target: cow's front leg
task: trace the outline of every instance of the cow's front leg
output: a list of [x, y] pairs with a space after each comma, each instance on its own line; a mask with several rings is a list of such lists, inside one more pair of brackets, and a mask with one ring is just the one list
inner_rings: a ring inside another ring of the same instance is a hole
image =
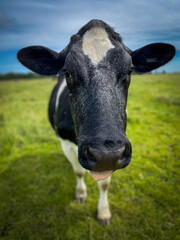
[[79, 163], [78, 158], [77, 147], [78, 146], [73, 143], [67, 140], [60, 139], [62, 149], [66, 157], [71, 164], [75, 173], [77, 182], [76, 183], [76, 198], [77, 202], [82, 203], [86, 201], [87, 195], [86, 186], [84, 180], [84, 175], [86, 171]]
[[98, 206], [98, 215], [97, 217], [101, 224], [105, 225], [109, 225], [110, 223], [111, 213], [109, 208], [108, 195], [108, 189], [110, 182], [110, 178], [112, 177], [108, 177], [107, 179], [99, 181], [98, 183], [100, 192], [100, 194]]

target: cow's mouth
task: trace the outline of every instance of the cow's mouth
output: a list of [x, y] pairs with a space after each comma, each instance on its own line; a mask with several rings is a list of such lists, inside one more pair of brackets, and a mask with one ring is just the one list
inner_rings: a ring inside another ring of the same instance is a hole
[[79, 161], [82, 167], [83, 167], [88, 170], [90, 170], [90, 173], [92, 177], [95, 181], [98, 181], [103, 180], [109, 177], [115, 170], [124, 168], [130, 164], [132, 151], [130, 141], [123, 146], [119, 148], [110, 150], [105, 149], [101, 150], [91, 147], [93, 146], [88, 145], [84, 145], [79, 148]]
[[100, 172], [90, 171], [91, 177], [96, 181], [104, 180], [105, 179], [109, 177], [113, 171], [114, 170], [110, 170], [108, 171], [102, 171]]
[[131, 156], [128, 156], [130, 157], [125, 160], [123, 159], [119, 159], [118, 163], [120, 163], [118, 164], [122, 166], [120, 167], [119, 167], [113, 170], [101, 171], [90, 171], [90, 174], [94, 181], [98, 181], [103, 180], [109, 177], [112, 173], [113, 172], [117, 170], [117, 169], [121, 169], [124, 168], [129, 165], [129, 164], [131, 160]]

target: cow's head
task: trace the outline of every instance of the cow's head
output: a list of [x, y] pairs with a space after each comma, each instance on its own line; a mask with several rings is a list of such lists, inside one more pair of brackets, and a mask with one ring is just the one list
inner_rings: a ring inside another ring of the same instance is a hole
[[99, 180], [109, 176], [112, 171], [125, 167], [130, 163], [132, 151], [130, 143], [125, 133], [127, 120], [126, 115], [127, 96], [131, 73], [133, 71], [141, 73], [145, 73], [157, 68], [165, 64], [172, 59], [175, 54], [175, 49], [171, 44], [157, 43], [151, 44], [134, 51], [132, 51], [123, 44], [120, 36], [112, 28], [102, 21], [98, 20], [92, 20], [79, 30], [77, 34], [72, 36], [69, 44], [62, 52], [58, 53], [44, 47], [38, 46], [27, 47], [18, 52], [18, 58], [22, 64], [37, 73], [44, 75], [51, 75], [60, 72], [64, 72], [69, 90], [72, 114], [75, 125], [76, 134], [78, 139], [78, 151], [80, 164], [85, 168], [91, 170], [92, 175], [95, 180]]

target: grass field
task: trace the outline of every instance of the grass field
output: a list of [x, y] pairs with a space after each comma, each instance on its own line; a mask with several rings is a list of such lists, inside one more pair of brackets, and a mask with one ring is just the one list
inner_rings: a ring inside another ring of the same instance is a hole
[[47, 105], [54, 83], [50, 79], [38, 80], [0, 82], [0, 240], [60, 240], [64, 239], [73, 240], [79, 239], [84, 240], [147, 240], [173, 240], [180, 239], [180, 187], [179, 183], [180, 177], [180, 152], [179, 143], [180, 123], [179, 119], [180, 113], [180, 74], [166, 74], [162, 75], [149, 75], [133, 76], [129, 92], [128, 107], [128, 118], [127, 135], [132, 144], [133, 152], [131, 164], [125, 169], [116, 171], [112, 176], [112, 183], [109, 190], [109, 199], [112, 216], [111, 225], [105, 228], [96, 221], [98, 194], [97, 185], [87, 173], [85, 177], [88, 188], [88, 197], [86, 203], [78, 204], [75, 200], [75, 178], [72, 168], [64, 156], [58, 141], [48, 121], [47, 114]]

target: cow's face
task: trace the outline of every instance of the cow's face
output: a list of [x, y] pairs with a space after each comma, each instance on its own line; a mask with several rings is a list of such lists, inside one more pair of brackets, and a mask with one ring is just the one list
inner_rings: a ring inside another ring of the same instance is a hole
[[69, 91], [72, 114], [75, 125], [76, 134], [78, 139], [78, 151], [80, 164], [85, 168], [90, 170], [92, 175], [95, 180], [103, 179], [111, 174], [112, 171], [128, 166], [131, 159], [131, 145], [125, 134], [126, 126], [126, 110], [128, 90], [130, 82], [130, 75], [133, 70], [139, 72], [148, 72], [170, 61], [176, 52], [172, 45], [159, 43], [146, 46], [133, 52], [126, 47], [122, 42], [120, 36], [116, 33], [108, 25], [101, 21], [97, 20], [93, 20], [79, 30], [77, 34], [72, 37], [68, 46], [59, 54], [42, 47], [29, 47], [21, 50], [18, 55], [19, 60], [26, 66], [35, 72], [46, 75], [54, 74], [60, 71], [65, 74]]
[[85, 168], [95, 172], [113, 171], [117, 169], [125, 167], [129, 164], [131, 157], [131, 146], [125, 134], [126, 124], [126, 109], [128, 88], [130, 81], [130, 73], [132, 70], [132, 59], [130, 55], [124, 48], [120, 40], [116, 40], [114, 36], [109, 36], [105, 29], [98, 27], [94, 27], [86, 31], [78, 41], [74, 43], [66, 58], [64, 66], [62, 70], [65, 73], [70, 93], [70, 98], [72, 113], [75, 125], [76, 133], [78, 138], [79, 160], [81, 165]]

